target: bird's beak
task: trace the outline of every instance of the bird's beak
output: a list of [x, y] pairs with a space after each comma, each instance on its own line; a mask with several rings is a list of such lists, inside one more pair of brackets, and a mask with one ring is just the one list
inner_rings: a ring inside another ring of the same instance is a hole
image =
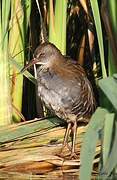
[[20, 73], [22, 73], [31, 66], [38, 63], [39, 65], [38, 61], [39, 60], [35, 58], [33, 59], [22, 69], [21, 69]]

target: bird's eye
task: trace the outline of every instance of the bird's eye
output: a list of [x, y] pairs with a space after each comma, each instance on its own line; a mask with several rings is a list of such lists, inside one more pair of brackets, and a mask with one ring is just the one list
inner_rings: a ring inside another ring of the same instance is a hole
[[37, 59], [44, 56], [46, 54], [43, 53], [40, 53], [39, 55], [38, 53], [36, 57]]
[[42, 57], [46, 54], [42, 53], [38, 56], [41, 57]]

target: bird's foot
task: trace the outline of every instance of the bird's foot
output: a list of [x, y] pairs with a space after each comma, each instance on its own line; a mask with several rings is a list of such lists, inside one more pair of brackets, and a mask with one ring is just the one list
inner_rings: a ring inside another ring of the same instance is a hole
[[62, 152], [58, 153], [56, 155], [62, 158], [66, 157], [64, 156], [66, 155]]
[[65, 145], [63, 145], [59, 153], [55, 154], [58, 156], [64, 158], [65, 157], [65, 153], [64, 149], [68, 149], [71, 153], [71, 148], [67, 142]]
[[71, 150], [71, 148], [68, 143], [64, 146], [66, 147], [67, 145], [67, 148], [70, 152]]
[[78, 157], [75, 152], [72, 152], [70, 156], [71, 161], [73, 159], [78, 159]]

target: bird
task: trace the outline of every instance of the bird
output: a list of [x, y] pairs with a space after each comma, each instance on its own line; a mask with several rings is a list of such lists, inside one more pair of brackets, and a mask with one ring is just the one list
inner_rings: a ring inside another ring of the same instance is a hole
[[[86, 75], [84, 69], [77, 63], [73, 59], [62, 54], [58, 48], [53, 44], [49, 42], [44, 42], [36, 48], [34, 54], [34, 58], [22, 69], [22, 73], [23, 72], [32, 65], [37, 64], [37, 96], [41, 97], [41, 99], [50, 110], [55, 113], [58, 117], [67, 122], [67, 126], [64, 137], [63, 143], [60, 154], [62, 154], [63, 150], [67, 145], [70, 151], [70, 159], [76, 159], [77, 157], [75, 150], [75, 145], [77, 129], [78, 125], [80, 121], [88, 122], [91, 116], [94, 112], [96, 108], [96, 101], [94, 95], [92, 86]], [[71, 134], [72, 138], [72, 144], [70, 148], [68, 144], [68, 139]]]

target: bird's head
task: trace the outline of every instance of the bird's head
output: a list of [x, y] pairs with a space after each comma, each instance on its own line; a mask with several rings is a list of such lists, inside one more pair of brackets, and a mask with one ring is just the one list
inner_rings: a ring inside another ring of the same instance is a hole
[[56, 59], [58, 58], [54, 58], [62, 55], [61, 54], [61, 53], [57, 47], [56, 49], [56, 46], [51, 43], [46, 43], [48, 42], [44, 43], [37, 47], [34, 53], [33, 58], [21, 71], [22, 72], [23, 72], [28, 68], [33, 65], [36, 64], [43, 66], [50, 63], [51, 61]]

